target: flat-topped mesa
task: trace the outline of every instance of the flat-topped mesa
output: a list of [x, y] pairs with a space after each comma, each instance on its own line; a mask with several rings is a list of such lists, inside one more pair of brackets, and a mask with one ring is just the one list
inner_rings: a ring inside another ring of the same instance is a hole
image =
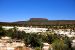
[[58, 26], [62, 27], [62, 26], [66, 27], [67, 25], [67, 28], [75, 28], [75, 20], [49, 20], [45, 18], [30, 18], [30, 20], [24, 21], [11, 22], [10, 23], [8, 22], [0, 22], [0, 26], [27, 26], [25, 27], [29, 26], [28, 27], [32, 26], [37, 27], [35, 26], [40, 27], [51, 27], [56, 28], [53, 26]]
[[43, 21], [46, 22], [44, 21], [48, 21], [48, 19], [44, 18], [30, 18], [29, 22], [30, 21], [41, 21], [39, 22]]

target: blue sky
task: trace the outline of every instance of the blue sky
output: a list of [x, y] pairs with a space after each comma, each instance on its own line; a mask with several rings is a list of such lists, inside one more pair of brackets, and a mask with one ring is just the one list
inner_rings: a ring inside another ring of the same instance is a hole
[[46, 18], [50, 20], [75, 20], [75, 0], [0, 0], [0, 22], [7, 22], [22, 21], [29, 20], [31, 18]]

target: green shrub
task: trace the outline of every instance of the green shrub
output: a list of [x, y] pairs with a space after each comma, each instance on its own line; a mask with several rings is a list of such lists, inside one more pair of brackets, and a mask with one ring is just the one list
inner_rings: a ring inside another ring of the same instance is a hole
[[36, 47], [35, 50], [41, 50], [41, 48], [40, 47]]

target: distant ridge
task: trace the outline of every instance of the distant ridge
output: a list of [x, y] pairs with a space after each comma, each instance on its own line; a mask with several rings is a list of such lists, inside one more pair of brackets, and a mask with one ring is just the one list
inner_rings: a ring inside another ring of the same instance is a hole
[[11, 23], [23, 24], [27, 21], [15, 21], [17, 22], [13, 22]]
[[11, 22], [0, 22], [0, 26], [4, 25], [7, 26], [5, 25], [16, 26], [43, 26], [47, 25], [45, 26], [49, 25], [47, 26], [52, 25], [75, 25], [75, 20], [50, 20], [42, 18], [31, 18], [31, 19], [27, 21], [23, 21]]

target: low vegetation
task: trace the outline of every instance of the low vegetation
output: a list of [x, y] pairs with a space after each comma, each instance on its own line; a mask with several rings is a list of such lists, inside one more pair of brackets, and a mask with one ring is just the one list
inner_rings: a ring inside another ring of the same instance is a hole
[[71, 47], [71, 39], [66, 36], [62, 37], [61, 35], [58, 35], [54, 33], [49, 32], [51, 33], [26, 33], [23, 31], [17, 31], [16, 27], [15, 27], [12, 29], [6, 30], [1, 27], [0, 28], [0, 37], [4, 36], [8, 36], [12, 38], [13, 39], [23, 40], [26, 46], [31, 47], [36, 49], [34, 50], [41, 50], [42, 46], [43, 48], [43, 43], [46, 42], [52, 45], [53, 50], [72, 50], [75, 49]]

